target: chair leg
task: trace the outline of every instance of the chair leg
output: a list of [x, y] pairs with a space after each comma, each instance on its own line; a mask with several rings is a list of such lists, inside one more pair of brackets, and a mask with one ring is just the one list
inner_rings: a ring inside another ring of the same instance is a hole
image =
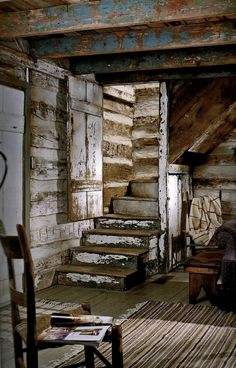
[[25, 368], [23, 353], [23, 349], [22, 340], [18, 334], [14, 331], [13, 331], [14, 349], [15, 363], [15, 367], [18, 368]]

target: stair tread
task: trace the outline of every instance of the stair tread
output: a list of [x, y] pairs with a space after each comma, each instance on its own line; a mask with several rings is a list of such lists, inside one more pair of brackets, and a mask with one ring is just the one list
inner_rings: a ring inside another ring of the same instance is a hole
[[147, 248], [131, 248], [117, 247], [113, 247], [92, 245], [88, 246], [86, 245], [82, 245], [82, 246], [75, 248], [71, 249], [77, 251], [78, 251], [78, 253], [86, 252], [93, 253], [99, 253], [124, 255], [137, 256], [147, 253], [150, 250]]
[[158, 199], [156, 198], [139, 197], [137, 197], [139, 196], [123, 196], [118, 197], [112, 197], [113, 202], [115, 200], [135, 201], [139, 201], [142, 202], [140, 201], [147, 202], [158, 202]]
[[104, 228], [100, 228], [98, 229], [92, 229], [83, 231], [83, 234], [92, 234], [105, 235], [124, 236], [148, 236], [157, 234], [160, 231], [157, 229], [153, 230], [139, 229], [111, 229], [107, 228], [103, 229]]
[[109, 218], [113, 219], [117, 219], [132, 220], [159, 220], [159, 217], [151, 216], [144, 216], [132, 215], [115, 213], [113, 214], [107, 214], [103, 216], [101, 216], [97, 219], [109, 219]]
[[67, 265], [61, 265], [57, 266], [56, 270], [59, 272], [74, 273], [79, 273], [96, 275], [107, 276], [122, 277], [126, 277], [139, 271], [136, 269], [121, 268], [102, 265], [73, 265], [69, 264]]

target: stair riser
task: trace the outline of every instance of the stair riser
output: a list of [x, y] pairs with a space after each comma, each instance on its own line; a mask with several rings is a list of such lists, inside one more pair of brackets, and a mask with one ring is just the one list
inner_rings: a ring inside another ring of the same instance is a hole
[[108, 229], [108, 228], [113, 229], [137, 229], [152, 230], [159, 229], [161, 223], [157, 220], [144, 220], [124, 219], [111, 219], [99, 218], [95, 220], [95, 227], [99, 229], [99, 228]]
[[97, 265], [95, 264], [102, 265], [108, 265], [114, 267], [123, 267], [127, 268], [134, 269], [144, 266], [145, 259], [148, 258], [143, 255], [139, 257], [133, 256], [118, 255], [110, 254], [104, 254], [85, 252], [81, 252], [79, 253], [73, 250], [72, 255], [72, 260], [71, 264], [78, 265], [83, 263], [88, 264]]
[[128, 289], [139, 283], [145, 279], [144, 273], [135, 274], [126, 278], [112, 278], [114, 277], [96, 275], [94, 276], [86, 274], [74, 273], [65, 273], [59, 272], [58, 275], [58, 285], [79, 286], [97, 288], [112, 290], [118, 290], [123, 291]]
[[158, 198], [158, 183], [156, 182], [150, 183], [140, 182], [132, 182], [131, 185], [131, 192], [133, 196], [149, 198]]
[[158, 207], [157, 202], [150, 201], [132, 200], [128, 200], [127, 196], [127, 200], [116, 198], [118, 199], [113, 199], [113, 212], [116, 214], [120, 214], [136, 216], [141, 216], [158, 217]]
[[140, 248], [145, 247], [149, 248], [149, 245], [150, 241], [153, 237], [124, 236], [109, 235], [99, 234], [87, 234], [83, 236], [83, 245], [94, 245], [94, 244], [98, 245], [114, 247], [136, 247]]

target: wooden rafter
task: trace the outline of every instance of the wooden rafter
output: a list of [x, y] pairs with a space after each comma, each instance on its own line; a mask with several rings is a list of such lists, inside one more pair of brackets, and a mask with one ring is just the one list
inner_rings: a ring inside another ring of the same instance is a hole
[[167, 80], [181, 80], [209, 78], [236, 77], [236, 70], [235, 66], [222, 66], [218, 67], [211, 66], [213, 67], [200, 68], [170, 69], [162, 70], [140, 71], [129, 72], [109, 73], [100, 73], [95, 75], [97, 81], [101, 84], [108, 85], [112, 85], [132, 83], [138, 83]]
[[105, 73], [146, 70], [159, 69], [185, 68], [190, 67], [210, 66], [236, 64], [236, 51], [235, 46], [228, 48], [218, 47], [210, 48], [200, 48], [188, 49], [170, 50], [140, 53], [123, 54], [122, 58], [118, 58], [114, 55], [95, 56], [88, 58], [84, 57], [72, 59], [71, 64], [71, 70], [76, 74]]
[[193, 27], [192, 25], [180, 25], [176, 26], [162, 25], [162, 27], [156, 27], [134, 30], [127, 30], [95, 34], [83, 34], [67, 37], [65, 36], [31, 41], [31, 53], [34, 57], [55, 58], [85, 55], [107, 54], [168, 49], [205, 46], [227, 45], [236, 43], [236, 21], [221, 21], [209, 23], [198, 24]]
[[191, 0], [166, 0], [164, 5], [156, 0], [125, 0], [121, 1], [113, 0], [104, 0], [88, 2], [87, 0], [82, 0], [78, 3], [24, 11], [4, 13], [0, 14], [0, 37], [4, 38], [27, 37], [87, 30], [96, 30], [108, 28], [120, 28], [125, 26], [148, 25], [167, 22], [174, 22], [178, 21], [212, 17], [235, 17], [236, 11], [236, 4], [235, 0], [203, 0], [199, 1]]

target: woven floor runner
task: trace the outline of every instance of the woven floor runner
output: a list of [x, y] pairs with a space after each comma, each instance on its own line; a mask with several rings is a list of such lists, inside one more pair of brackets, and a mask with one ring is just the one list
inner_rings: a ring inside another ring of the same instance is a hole
[[[146, 302], [135, 312], [126, 319], [122, 319], [124, 363], [124, 368], [217, 368], [236, 368], [236, 314], [223, 312], [216, 307], [212, 307], [199, 305], [185, 305], [173, 303], [161, 302]], [[105, 342], [101, 347], [100, 351], [109, 359], [111, 359], [111, 345]], [[79, 353], [75, 359], [70, 359], [67, 363], [73, 363], [77, 360], [83, 360], [83, 353]], [[96, 361], [96, 367], [101, 367], [103, 363]], [[63, 368], [64, 364], [57, 367]]]

